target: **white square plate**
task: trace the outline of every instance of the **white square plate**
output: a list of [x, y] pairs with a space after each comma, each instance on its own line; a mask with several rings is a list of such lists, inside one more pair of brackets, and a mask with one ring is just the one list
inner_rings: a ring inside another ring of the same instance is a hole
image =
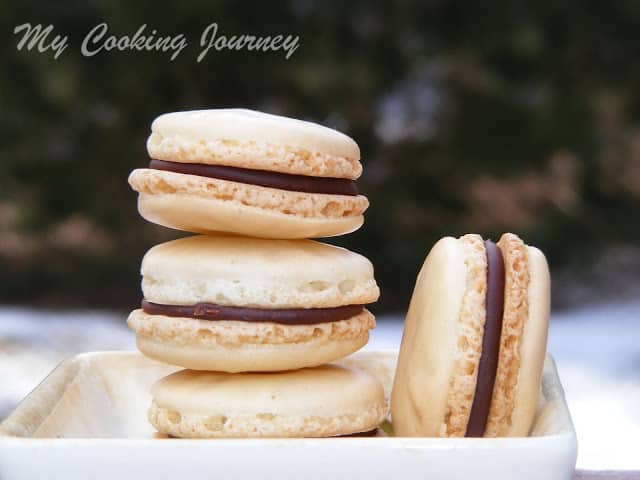
[[[382, 479], [399, 478], [406, 480], [430, 478], [436, 479], [568, 479], [572, 477], [576, 459], [576, 438], [553, 360], [548, 357], [545, 364], [537, 414], [531, 437], [498, 439], [359, 437], [316, 439], [254, 439], [192, 440], [164, 438], [156, 434], [146, 419], [146, 411], [150, 402], [149, 387], [157, 379], [178, 369], [147, 359], [136, 352], [96, 352], [79, 355], [62, 363], [22, 402], [0, 427], [0, 479], [95, 479], [116, 480], [148, 478], [174, 480], [179, 478], [260, 479]], [[364, 351], [338, 362], [368, 370], [383, 381], [388, 396], [395, 368], [397, 351]]]

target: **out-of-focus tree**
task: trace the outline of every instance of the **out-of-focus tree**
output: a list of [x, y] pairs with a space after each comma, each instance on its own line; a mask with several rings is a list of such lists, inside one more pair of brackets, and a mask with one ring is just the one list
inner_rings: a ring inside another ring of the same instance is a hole
[[[137, 272], [141, 255], [153, 244], [181, 234], [142, 222], [135, 212], [135, 196], [125, 183], [129, 171], [146, 163], [145, 141], [151, 120], [160, 113], [182, 109], [243, 106], [317, 121], [347, 132], [360, 143], [365, 169], [360, 188], [372, 200], [365, 226], [356, 234], [331, 240], [370, 256], [384, 292], [379, 309], [403, 308], [410, 294], [413, 279], [427, 250], [438, 237], [474, 231], [495, 236], [508, 229], [545, 249], [556, 269], [571, 267], [586, 274], [614, 247], [623, 253], [610, 276], [625, 279], [624, 270], [638, 264], [640, 185], [640, 62], [640, 2], [482, 2], [462, 4], [450, 1], [407, 2], [174, 2], [169, 9], [156, 2], [95, 1], [80, 4], [27, 1], [0, 4], [0, 215], [0, 301], [128, 306], [138, 298]], [[185, 34], [190, 44], [174, 62], [162, 52], [104, 52], [92, 58], [81, 57], [80, 44], [90, 28], [105, 20], [112, 35], [131, 35], [143, 24], [163, 35]], [[302, 44], [288, 61], [281, 52], [211, 52], [197, 64], [200, 33], [212, 22], [219, 23], [219, 34], [299, 34]], [[56, 32], [69, 35], [69, 48], [56, 61], [49, 55], [17, 50], [13, 27], [25, 22], [53, 24]], [[606, 282], [615, 291], [622, 283]]]

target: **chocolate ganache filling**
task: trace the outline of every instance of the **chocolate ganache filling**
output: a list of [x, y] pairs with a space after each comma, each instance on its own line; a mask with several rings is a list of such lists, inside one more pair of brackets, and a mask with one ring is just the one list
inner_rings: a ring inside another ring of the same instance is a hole
[[301, 308], [287, 309], [267, 309], [244, 307], [223, 306], [211, 303], [200, 303], [193, 305], [167, 305], [153, 303], [143, 299], [140, 305], [143, 311], [152, 315], [161, 315], [173, 317], [185, 317], [212, 321], [221, 320], [236, 320], [248, 322], [266, 322], [291, 325], [306, 325], [333, 322], [349, 319], [361, 313], [364, 309], [364, 305], [350, 305], [326, 308], [313, 308], [305, 309]]
[[297, 192], [358, 196], [358, 190], [355, 181], [349, 179], [317, 177], [260, 170], [218, 165], [212, 165], [176, 162], [151, 159], [149, 166], [150, 169], [162, 170], [230, 181]]
[[482, 344], [482, 350], [478, 368], [476, 388], [465, 437], [483, 437], [488, 418], [497, 370], [504, 305], [505, 271], [503, 258], [500, 249], [492, 241], [485, 241], [487, 262], [486, 316]]

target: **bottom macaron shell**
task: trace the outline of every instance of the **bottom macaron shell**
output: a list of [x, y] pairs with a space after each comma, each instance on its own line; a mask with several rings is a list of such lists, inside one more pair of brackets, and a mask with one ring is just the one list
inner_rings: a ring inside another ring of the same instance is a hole
[[138, 210], [142, 217], [151, 222], [171, 228], [198, 233], [229, 232], [252, 237], [290, 239], [328, 237], [349, 233], [358, 229], [364, 222], [363, 213], [369, 202], [362, 196], [331, 195], [294, 192], [201, 177], [142, 169], [134, 172], [129, 181], [139, 193]]
[[162, 408], [153, 402], [148, 413], [149, 422], [161, 433], [180, 438], [298, 438], [328, 437], [354, 434], [374, 430], [386, 417], [386, 407], [381, 404], [372, 405], [368, 410], [360, 412], [356, 415], [340, 415], [328, 418], [311, 416], [305, 417], [266, 414], [262, 414], [233, 417], [221, 416], [209, 416], [182, 414], [178, 411]]
[[490, 413], [485, 436], [526, 436], [529, 432], [535, 415], [546, 349], [550, 303], [550, 277], [546, 258], [538, 249], [526, 245], [517, 236], [508, 233], [503, 235], [498, 244], [503, 252], [507, 278], [505, 298], [505, 314], [502, 339], [500, 364], [498, 369]]
[[344, 357], [362, 348], [368, 342], [368, 332], [359, 338], [347, 340], [336, 340], [325, 342], [312, 341], [296, 344], [250, 344], [228, 348], [222, 347], [211, 348], [194, 345], [183, 345], [158, 341], [151, 338], [138, 336], [136, 341], [137, 347], [144, 355], [162, 362], [194, 370], [213, 371], [219, 371], [233, 373], [250, 371], [257, 372], [280, 371], [321, 365]]
[[146, 356], [166, 363], [194, 370], [208, 370], [234, 373], [248, 371], [262, 372], [288, 370], [316, 366], [342, 358], [362, 348], [368, 341], [370, 329], [375, 327], [375, 317], [365, 309], [362, 313], [349, 319], [336, 322], [311, 325], [284, 325], [262, 322], [214, 321], [146, 314], [140, 310], [132, 311], [127, 324], [136, 332], [137, 347]]

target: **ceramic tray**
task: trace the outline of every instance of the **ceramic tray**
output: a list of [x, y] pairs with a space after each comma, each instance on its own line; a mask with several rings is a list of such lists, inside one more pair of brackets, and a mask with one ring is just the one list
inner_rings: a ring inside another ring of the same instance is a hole
[[[316, 439], [259, 439], [189, 440], [166, 438], [156, 434], [146, 419], [146, 411], [150, 402], [149, 387], [157, 379], [178, 369], [147, 359], [136, 352], [93, 352], [76, 356], [60, 364], [16, 409], [0, 427], [0, 479], [100, 479], [117, 480], [151, 478], [159, 480], [185, 478], [309, 480], [318, 479], [476, 479], [568, 479], [572, 477], [576, 458], [576, 438], [553, 360], [548, 357], [545, 364], [537, 414], [531, 438], [455, 439], [368, 437]], [[339, 363], [366, 369], [380, 378], [388, 396], [394, 371], [397, 351], [362, 351]]]

